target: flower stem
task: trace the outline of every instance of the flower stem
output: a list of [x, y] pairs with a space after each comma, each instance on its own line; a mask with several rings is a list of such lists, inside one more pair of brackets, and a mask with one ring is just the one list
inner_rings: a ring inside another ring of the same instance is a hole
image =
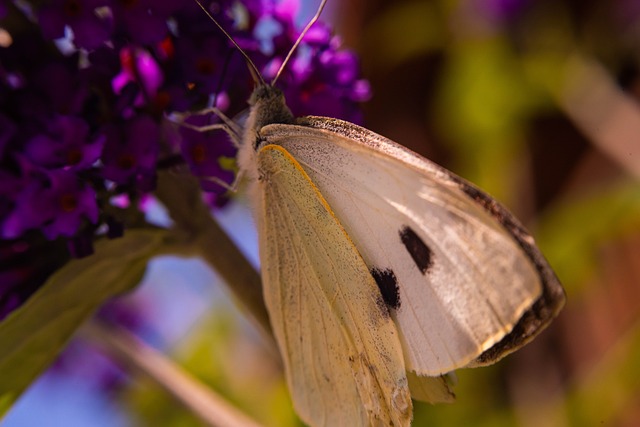
[[148, 346], [124, 329], [105, 325], [97, 321], [90, 321], [82, 329], [82, 334], [115, 358], [141, 372], [150, 378], [202, 420], [209, 425], [219, 427], [261, 427], [258, 423], [191, 376], [172, 361], [156, 350]]

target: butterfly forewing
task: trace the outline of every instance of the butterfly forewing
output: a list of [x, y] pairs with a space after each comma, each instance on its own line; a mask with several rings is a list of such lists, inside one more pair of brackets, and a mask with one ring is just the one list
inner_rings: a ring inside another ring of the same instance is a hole
[[401, 346], [396, 328], [376, 284], [360, 254], [322, 196], [298, 163], [282, 147], [267, 145], [261, 147], [257, 154], [259, 181], [256, 188], [264, 294], [274, 333], [283, 357], [287, 378], [296, 409], [304, 421], [314, 425], [336, 426], [409, 425], [411, 417], [411, 404]]
[[[437, 375], [468, 365], [509, 335], [534, 304], [541, 301], [552, 306], [520, 336], [513, 337], [485, 362], [493, 361], [527, 341], [549, 322], [562, 305], [564, 296], [557, 280], [535, 247], [525, 242], [530, 236], [515, 236], [515, 230], [505, 226], [505, 219], [471, 196], [461, 179], [404, 148], [369, 131], [349, 123], [323, 118], [301, 119], [302, 125], [270, 125], [261, 129], [261, 137], [269, 143], [281, 145], [297, 160], [325, 198], [365, 261], [398, 325], [408, 368], [422, 375]], [[516, 221], [497, 204], [499, 213], [511, 222]]]

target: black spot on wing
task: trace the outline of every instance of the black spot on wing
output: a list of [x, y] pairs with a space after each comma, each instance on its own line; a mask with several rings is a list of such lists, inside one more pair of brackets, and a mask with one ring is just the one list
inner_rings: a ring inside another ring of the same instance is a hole
[[429, 247], [424, 242], [415, 232], [410, 226], [403, 226], [399, 232], [400, 237], [403, 244], [411, 256], [414, 262], [424, 276], [433, 264], [433, 254]]
[[371, 273], [381, 291], [382, 297], [387, 307], [394, 309], [398, 309], [401, 304], [398, 285], [396, 277], [393, 271], [390, 269], [381, 270], [376, 268], [372, 268]]

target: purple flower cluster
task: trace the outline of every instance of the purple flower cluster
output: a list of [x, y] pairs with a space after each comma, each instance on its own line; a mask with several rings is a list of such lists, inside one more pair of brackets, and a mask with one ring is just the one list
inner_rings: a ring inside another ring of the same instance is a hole
[[[223, 204], [226, 189], [217, 182], [233, 182], [234, 173], [222, 159], [235, 157], [235, 149], [223, 132], [200, 133], [176, 126], [165, 118], [172, 112], [194, 111], [210, 105], [212, 101], [231, 118], [243, 110], [254, 84], [244, 59], [193, 0], [49, 0], [34, 2], [0, 0], [0, 17], [9, 37], [2, 36], [0, 47], [0, 238], [2, 242], [0, 277], [8, 277], [0, 289], [0, 316], [23, 301], [37, 286], [25, 292], [23, 277], [39, 277], [42, 284], [47, 274], [15, 275], [12, 261], [19, 253], [15, 249], [56, 242], [67, 243], [66, 256], [89, 256], [95, 236], [115, 237], [126, 231], [131, 206], [143, 206], [139, 201], [154, 190], [158, 169], [184, 164], [200, 181], [212, 206]], [[340, 43], [325, 24], [316, 23], [280, 80], [294, 114], [322, 114], [359, 122], [358, 103], [369, 96], [368, 84], [359, 78], [358, 62], [352, 53], [339, 50]], [[268, 80], [276, 71], [301, 31], [294, 24], [298, 1], [250, 0], [243, 3], [227, 0], [201, 2], [253, 60]], [[215, 118], [205, 117], [191, 119], [207, 125]], [[129, 208], [113, 202], [124, 198], [129, 201]], [[266, 25], [274, 29], [268, 34], [262, 30]]]

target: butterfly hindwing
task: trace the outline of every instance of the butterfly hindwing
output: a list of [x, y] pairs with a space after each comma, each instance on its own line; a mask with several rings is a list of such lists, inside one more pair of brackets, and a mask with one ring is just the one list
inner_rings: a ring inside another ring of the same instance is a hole
[[287, 378], [296, 409], [304, 421], [316, 425], [344, 425], [355, 426], [384, 425], [409, 426], [412, 411], [401, 345], [394, 323], [367, 266], [329, 206], [302, 168], [284, 148], [266, 144], [256, 152], [259, 180], [254, 190], [257, 194], [257, 213], [265, 300], [276, 339], [283, 357]]

